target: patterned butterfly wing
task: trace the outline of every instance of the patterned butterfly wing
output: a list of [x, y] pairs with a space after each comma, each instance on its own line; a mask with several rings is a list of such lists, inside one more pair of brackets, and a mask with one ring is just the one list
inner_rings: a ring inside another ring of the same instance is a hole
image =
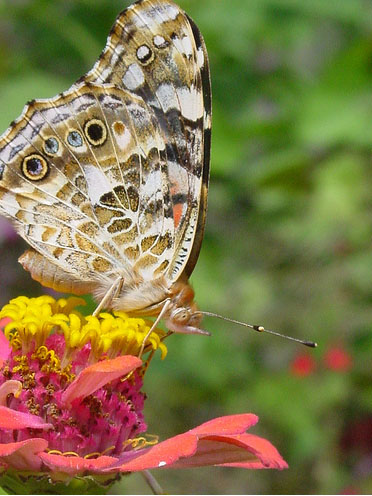
[[[36, 279], [56, 289], [82, 293], [102, 287], [102, 293], [119, 275], [129, 282], [133, 279], [133, 264], [138, 258], [138, 240], [141, 220], [139, 216], [139, 172], [134, 157], [140, 153], [151, 157], [151, 150], [158, 155], [151, 171], [144, 159], [141, 164], [142, 177], [146, 180], [150, 172], [156, 176], [162, 165], [161, 150], [165, 146], [156, 123], [149, 114], [142, 100], [113, 86], [82, 85], [51, 100], [33, 102], [27, 106], [23, 115], [16, 121], [3, 138], [0, 153], [3, 170], [0, 186], [0, 209], [12, 219], [18, 231], [41, 257], [30, 251], [23, 262]], [[148, 198], [158, 188], [153, 182], [147, 181]], [[141, 133], [141, 149], [133, 137]], [[46, 266], [48, 260], [53, 263], [51, 267]], [[61, 273], [50, 268], [59, 268]], [[140, 114], [142, 119], [135, 118]]]
[[166, 0], [139, 1], [131, 6], [118, 17], [109, 36], [106, 47], [92, 70], [84, 77], [84, 81], [99, 83], [113, 83], [141, 97], [151, 109], [161, 127], [166, 145], [166, 163], [167, 181], [170, 186], [170, 197], [164, 198], [168, 209], [164, 214], [173, 218], [172, 255], [171, 263], [166, 269], [169, 280], [174, 281], [184, 274], [189, 277], [195, 265], [200, 250], [204, 229], [208, 190], [211, 128], [211, 94], [208, 58], [206, 48], [200, 32], [192, 20], [175, 4]]
[[144, 0], [126, 10], [116, 21], [105, 49], [95, 67], [69, 90], [53, 99], [35, 101], [26, 106], [23, 113], [0, 138], [0, 212], [12, 219], [18, 231], [33, 248], [22, 257], [22, 263], [38, 281], [56, 289], [78, 293], [93, 292], [101, 299], [119, 276], [124, 282], [124, 294], [135, 286], [141, 286], [135, 297], [121, 299], [121, 307], [127, 310], [145, 308], [163, 299], [169, 286], [184, 274], [190, 275], [199, 252], [205, 216], [209, 152], [210, 90], [206, 51], [198, 29], [177, 6], [165, 0]]

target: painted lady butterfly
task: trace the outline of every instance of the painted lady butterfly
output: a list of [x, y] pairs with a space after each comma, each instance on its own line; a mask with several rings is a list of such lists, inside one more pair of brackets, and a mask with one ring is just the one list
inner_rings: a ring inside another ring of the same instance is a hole
[[120, 14], [113, 27], [104, 50], [91, 71], [77, 81], [70, 89], [51, 99], [30, 101], [19, 117], [0, 138], [0, 213], [10, 218], [18, 232], [31, 246], [20, 258], [21, 264], [42, 284], [60, 291], [78, 294], [93, 293], [99, 304], [96, 313], [105, 308], [164, 318], [170, 331], [186, 333], [207, 333], [200, 329], [201, 314], [194, 303], [194, 293], [188, 283], [201, 247], [206, 213], [210, 147], [211, 99], [208, 59], [204, 41], [196, 25], [177, 5], [168, 0], [140, 0]]

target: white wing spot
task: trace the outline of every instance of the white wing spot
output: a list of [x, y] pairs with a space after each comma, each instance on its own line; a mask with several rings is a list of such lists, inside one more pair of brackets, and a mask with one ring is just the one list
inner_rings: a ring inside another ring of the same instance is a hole
[[120, 56], [122, 56], [122, 51], [117, 51], [114, 47], [111, 58], [111, 64], [110, 62], [111, 67], [115, 66], [119, 60]]
[[141, 16], [135, 16], [134, 21], [137, 27], [150, 29], [154, 27], [158, 28], [158, 26], [169, 20], [175, 20], [180, 12], [180, 10], [174, 5], [160, 5], [156, 6], [153, 6], [146, 10], [145, 9], [141, 11]]
[[26, 192], [24, 191], [20, 188], [14, 188], [12, 192], [6, 192], [2, 197], [2, 201], [0, 207], [3, 216], [5, 213], [8, 215], [15, 218], [17, 213], [19, 212], [20, 206], [16, 199], [16, 195], [14, 194], [18, 189], [22, 191], [22, 193]]
[[200, 91], [195, 87], [187, 88], [189, 87], [182, 87], [177, 89], [177, 94], [182, 115], [186, 118], [195, 121], [203, 116], [203, 111], [202, 96]]
[[172, 5], [166, 5], [165, 8], [166, 12], [171, 20], [175, 20], [177, 17], [179, 13], [179, 9], [176, 6]]
[[141, 86], [144, 83], [145, 79], [144, 75], [142, 70], [138, 64], [132, 63], [128, 68], [126, 72], [123, 77], [123, 85], [130, 90], [135, 90]]
[[189, 59], [192, 56], [193, 50], [192, 44], [190, 38], [187, 36], [182, 37], [181, 39], [177, 37], [173, 39], [174, 45], [179, 52], [186, 55]]
[[197, 62], [199, 67], [202, 68], [203, 68], [204, 64], [204, 53], [202, 48], [199, 48], [197, 52]]
[[144, 63], [149, 61], [152, 55], [152, 53], [150, 49], [147, 45], [143, 45], [138, 48], [136, 53], [137, 57], [140, 62]]
[[179, 107], [175, 90], [173, 85], [167, 83], [163, 83], [157, 88], [156, 95], [160, 102], [164, 112], [166, 112], [173, 108], [177, 109]]
[[84, 165], [84, 171], [88, 189], [88, 194], [92, 204], [96, 204], [104, 193], [112, 190], [112, 186], [110, 182], [103, 172], [95, 166], [91, 165]]
[[162, 461], [160, 461], [158, 465], [158, 467], [162, 467], [168, 464], [166, 463], [168, 462]]
[[117, 121], [112, 124], [112, 129], [114, 133], [116, 142], [121, 150], [126, 150], [131, 140], [131, 134], [128, 128], [120, 121]]
[[159, 35], [156, 35], [153, 39], [153, 44], [158, 48], [164, 48], [169, 45], [168, 44], [168, 43], [163, 36]]
[[103, 82], [110, 76], [112, 72], [112, 69], [111, 64], [110, 66], [103, 70], [99, 76], [98, 80], [99, 79], [102, 83]]
[[190, 87], [183, 87], [175, 89], [173, 85], [165, 83], [158, 87], [156, 94], [160, 102], [164, 112], [167, 112], [171, 109], [179, 109], [183, 117], [195, 121], [203, 116], [203, 105], [201, 92], [194, 86]]

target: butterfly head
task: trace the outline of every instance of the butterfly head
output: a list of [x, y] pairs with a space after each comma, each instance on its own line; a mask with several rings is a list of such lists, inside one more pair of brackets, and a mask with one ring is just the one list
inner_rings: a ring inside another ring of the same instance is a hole
[[169, 312], [165, 322], [168, 329], [176, 333], [195, 334], [201, 334], [210, 335], [210, 333], [200, 328], [202, 317], [194, 300], [194, 292], [188, 283], [184, 283], [178, 282], [173, 286]]

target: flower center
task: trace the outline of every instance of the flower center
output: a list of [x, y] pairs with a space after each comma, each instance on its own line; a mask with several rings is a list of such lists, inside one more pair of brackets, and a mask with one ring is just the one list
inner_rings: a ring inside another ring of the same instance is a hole
[[[96, 317], [84, 317], [74, 308], [83, 301], [76, 298], [57, 301], [48, 296], [31, 299], [23, 297], [14, 299], [0, 311], [0, 319], [12, 319], [5, 325], [4, 333], [9, 343], [9, 354], [0, 367], [0, 387], [7, 391], [6, 384], [19, 384], [20, 394], [10, 393], [3, 397], [3, 404], [9, 409], [39, 417], [54, 428], [42, 429], [29, 428], [16, 430], [0, 429], [0, 443], [23, 440], [38, 437], [48, 440], [48, 453], [93, 458], [104, 454], [117, 455], [153, 444], [158, 441], [142, 436], [147, 429], [142, 414], [145, 396], [141, 391], [146, 364], [139, 368], [99, 383], [82, 396], [74, 394], [71, 401], [66, 401], [66, 389], [76, 382], [86, 369], [90, 370], [95, 364], [106, 360], [115, 362], [125, 355], [138, 355], [144, 338], [149, 332], [151, 322], [137, 318], [129, 318], [123, 312], [103, 313]], [[151, 334], [144, 351], [153, 353], [157, 349], [161, 350], [162, 356], [166, 356], [166, 348], [162, 341], [165, 332], [157, 330]], [[87, 380], [89, 384], [102, 380], [102, 373]]]

